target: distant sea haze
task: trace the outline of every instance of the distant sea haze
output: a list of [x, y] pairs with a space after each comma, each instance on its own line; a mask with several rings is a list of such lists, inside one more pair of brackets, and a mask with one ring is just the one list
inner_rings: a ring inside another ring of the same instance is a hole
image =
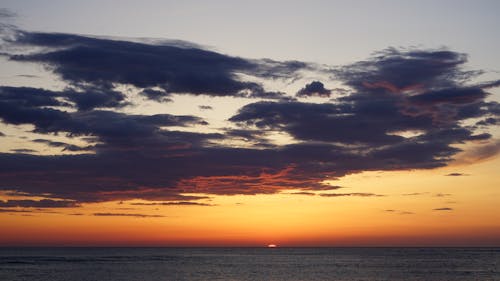
[[469, 280], [500, 280], [500, 248], [282, 248], [273, 248], [0, 248], [0, 280], [17, 281], [112, 281], [211, 280], [336, 280], [340, 281], [413, 280], [432, 281]]

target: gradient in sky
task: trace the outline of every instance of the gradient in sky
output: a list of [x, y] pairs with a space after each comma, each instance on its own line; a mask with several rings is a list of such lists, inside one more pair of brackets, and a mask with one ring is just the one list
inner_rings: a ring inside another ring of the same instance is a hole
[[67, 245], [254, 246], [272, 244], [291, 246], [347, 246], [500, 245], [499, 190], [499, 90], [500, 41], [496, 36], [498, 1], [417, 1], [328, 1], [280, 3], [271, 1], [234, 4], [230, 1], [168, 3], [162, 2], [62, 1], [5, 1], [0, 12], [0, 77], [0, 217], [2, 224], [0, 245]]

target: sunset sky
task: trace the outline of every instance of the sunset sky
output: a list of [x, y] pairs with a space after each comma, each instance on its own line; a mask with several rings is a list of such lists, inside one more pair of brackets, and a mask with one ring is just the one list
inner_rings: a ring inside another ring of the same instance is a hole
[[500, 246], [500, 72], [499, 1], [288, 1], [134, 1], [5, 1], [0, 2], [0, 246], [264, 246], [272, 243], [281, 246]]

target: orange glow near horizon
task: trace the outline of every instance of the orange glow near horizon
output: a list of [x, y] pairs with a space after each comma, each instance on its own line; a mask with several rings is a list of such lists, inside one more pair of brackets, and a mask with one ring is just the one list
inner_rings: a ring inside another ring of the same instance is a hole
[[[206, 202], [210, 206], [155, 206], [133, 205], [134, 201], [87, 204], [78, 208], [55, 208], [48, 211], [28, 213], [0, 213], [3, 228], [0, 232], [0, 246], [20, 245], [25, 246], [241, 246], [258, 247], [262, 245], [300, 246], [500, 246], [500, 215], [497, 211], [499, 193], [496, 189], [500, 184], [496, 169], [500, 163], [497, 159], [461, 169], [469, 176], [454, 177], [443, 176], [454, 171], [452, 167], [426, 171], [368, 172], [347, 176], [337, 181], [343, 188], [337, 190], [316, 192], [315, 196], [294, 194], [292, 190], [270, 195], [211, 196]], [[317, 195], [323, 193], [377, 193], [379, 197], [351, 196], [329, 197]], [[146, 214], [152, 217], [135, 217], [134, 214]]]

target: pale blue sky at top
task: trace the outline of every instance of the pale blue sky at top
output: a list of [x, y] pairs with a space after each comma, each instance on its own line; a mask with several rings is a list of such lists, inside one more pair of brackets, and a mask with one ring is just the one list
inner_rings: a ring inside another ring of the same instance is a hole
[[455, 51], [468, 53], [470, 57], [470, 66], [487, 70], [499, 70], [500, 60], [500, 39], [498, 35], [500, 1], [228, 1], [114, 1], [106, 0], [70, 1], [64, 0], [36, 1], [2, 0], [0, 6], [16, 13], [18, 17], [11, 22], [26, 30], [113, 36], [181, 39], [208, 46], [224, 53], [251, 58], [293, 59], [330, 64], [343, 64], [366, 58], [370, 53], [390, 46], [399, 47], [417, 46], [427, 48], [447, 47]]

